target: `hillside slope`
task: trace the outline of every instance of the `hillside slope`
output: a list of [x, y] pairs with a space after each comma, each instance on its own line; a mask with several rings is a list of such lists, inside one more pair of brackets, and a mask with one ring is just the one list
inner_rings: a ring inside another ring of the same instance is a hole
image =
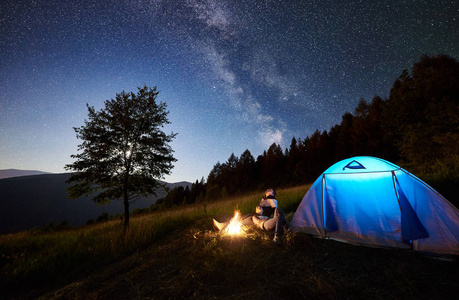
[[14, 177], [29, 176], [36, 175], [51, 174], [51, 173], [34, 170], [27, 170], [9, 169], [2, 169], [4, 170], [0, 170], [0, 179], [2, 179]]
[[[66, 189], [68, 186], [65, 182], [70, 177], [69, 173], [63, 174], [57, 174], [28, 176], [0, 179], [0, 204], [2, 208], [0, 211], [0, 234], [11, 233], [17, 232], [33, 228], [40, 228], [44, 225], [52, 222], [58, 224], [63, 221], [68, 221], [71, 226], [80, 226], [85, 224], [90, 219], [95, 219], [103, 213], [106, 212], [111, 215], [119, 214], [124, 212], [122, 201], [114, 201], [108, 205], [100, 206], [91, 201], [89, 197], [83, 197], [79, 199], [68, 199]], [[156, 202], [157, 198], [153, 196], [138, 200], [132, 203], [130, 207], [131, 211], [137, 208], [145, 208], [150, 206]], [[190, 183], [183, 182], [175, 184], [168, 184], [171, 188], [178, 184], [185, 185]]]
[[116, 262], [87, 278], [76, 281], [45, 295], [45, 299], [197, 299], [349, 299], [455, 299], [459, 291], [459, 262], [437, 260], [415, 252], [361, 247], [328, 240], [317, 239], [307, 235], [289, 233], [280, 247], [271, 242], [272, 234], [251, 229], [245, 237], [230, 237], [211, 231], [211, 218], [189, 228], [176, 232], [168, 238], [142, 251], [137, 252], [126, 259]]
[[[456, 299], [459, 292], [459, 257], [450, 260], [407, 250], [368, 248], [309, 236], [305, 234], [286, 232], [281, 247], [272, 242], [273, 233], [263, 231], [252, 226], [245, 228], [245, 234], [239, 237], [230, 236], [212, 229], [212, 219], [224, 220], [232, 217], [235, 207], [247, 215], [259, 201], [259, 192], [241, 197], [151, 212], [133, 217], [129, 235], [123, 235], [120, 221], [116, 220], [64, 231], [37, 234], [30, 232], [0, 236], [0, 298], [13, 299], [211, 299], [374, 299]], [[278, 191], [288, 223], [309, 185]]]

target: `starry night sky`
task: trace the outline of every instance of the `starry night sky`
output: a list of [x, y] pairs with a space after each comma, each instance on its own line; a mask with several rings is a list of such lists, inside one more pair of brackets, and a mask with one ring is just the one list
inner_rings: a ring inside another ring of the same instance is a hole
[[69, 155], [76, 154], [78, 144], [73, 127], [81, 127], [87, 117], [86, 103], [100, 110], [105, 100], [113, 98], [122, 91], [136, 91], [139, 86], [157, 86], [160, 91], [158, 101], [167, 102], [171, 124], [164, 128], [165, 133], [176, 132], [178, 136], [171, 145], [178, 160], [171, 176], [165, 178], [167, 182], [195, 181], [207, 176], [217, 161], [224, 163], [232, 153], [239, 157], [247, 148], [255, 158], [275, 142], [287, 149], [293, 137], [304, 139], [317, 129], [326, 130], [339, 123], [343, 114], [354, 110], [361, 98], [371, 101], [375, 94], [387, 98], [395, 79], [424, 55], [446, 54], [459, 59], [459, 5], [457, 1], [344, 1], [340, 0], [268, 1], [176, 1], [146, 0], [108, 1], [90, 0], [46, 1], [2, 0], [0, 6], [0, 169], [16, 168], [60, 173], [65, 172], [64, 165], [73, 162]]

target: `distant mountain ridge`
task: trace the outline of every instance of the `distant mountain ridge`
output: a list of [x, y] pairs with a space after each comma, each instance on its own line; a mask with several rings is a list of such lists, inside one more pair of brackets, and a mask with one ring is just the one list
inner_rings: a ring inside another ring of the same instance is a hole
[[10, 169], [2, 169], [4, 170], [0, 170], [0, 179], [2, 179], [14, 177], [28, 176], [37, 175], [51, 174], [53, 173], [34, 170], [28, 170]]
[[[96, 218], [105, 212], [111, 215], [122, 214], [124, 210], [122, 201], [112, 201], [110, 204], [102, 206], [91, 201], [91, 197], [84, 197], [77, 199], [68, 199], [66, 190], [69, 185], [65, 183], [72, 174], [68, 173], [60, 174], [22, 175], [0, 179], [0, 204], [2, 208], [0, 211], [0, 234], [13, 233], [26, 230], [33, 228], [42, 228], [43, 226], [52, 222], [58, 224], [63, 221], [68, 221], [72, 227], [85, 225], [88, 220]], [[131, 211], [137, 208], [146, 208], [155, 203], [157, 199], [163, 197], [165, 192], [158, 192], [158, 197], [151, 196], [147, 198], [143, 198], [131, 203], [130, 208]], [[178, 186], [191, 186], [190, 182], [180, 182], [176, 183], [165, 183], [171, 189]], [[28, 174], [26, 172], [15, 174]]]

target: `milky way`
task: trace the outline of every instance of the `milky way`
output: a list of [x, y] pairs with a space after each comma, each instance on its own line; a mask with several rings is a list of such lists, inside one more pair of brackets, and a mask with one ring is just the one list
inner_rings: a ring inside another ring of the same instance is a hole
[[286, 149], [293, 137], [303, 139], [317, 130], [326, 130], [339, 123], [344, 112], [352, 112], [361, 98], [371, 101], [375, 94], [387, 98], [394, 80], [424, 54], [431, 55], [446, 54], [458, 59], [459, 7], [456, 1], [336, 1], [159, 1], [145, 0], [123, 1], [11, 1], [0, 3], [1, 50], [0, 55], [0, 168], [36, 169], [52, 172], [63, 172], [64, 165], [72, 162], [70, 155], [75, 154], [79, 143], [72, 128], [82, 126], [87, 116], [86, 102], [97, 109], [103, 108], [103, 101], [112, 98], [121, 91], [135, 91], [138, 86], [156, 86], [161, 91], [157, 100], [167, 102], [171, 124], [164, 128], [166, 132], [177, 132], [178, 136], [171, 145], [178, 161], [168, 181], [192, 181], [206, 177], [216, 161], [224, 162], [232, 153], [238, 156], [247, 148], [256, 158], [274, 142]]

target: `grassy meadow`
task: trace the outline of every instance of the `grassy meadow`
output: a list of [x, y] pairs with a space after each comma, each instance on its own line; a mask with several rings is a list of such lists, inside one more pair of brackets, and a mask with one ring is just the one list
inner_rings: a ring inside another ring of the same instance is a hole
[[[196, 204], [132, 217], [129, 235], [123, 236], [122, 224], [120, 220], [45, 234], [36, 231], [0, 236], [1, 269], [0, 298], [11, 299], [177, 299], [190, 298], [207, 299], [211, 298], [236, 299], [246, 298], [265, 299], [323, 299], [362, 298], [455, 299], [459, 291], [459, 262], [455, 260], [442, 260], [435, 257], [409, 251], [360, 247], [329, 240], [318, 239], [304, 234], [286, 233], [281, 247], [272, 243], [272, 233], [250, 228], [242, 237], [232, 237], [212, 229], [212, 218], [222, 219], [231, 217], [236, 207], [243, 213], [250, 213], [262, 195], [261, 191], [246, 196], [226, 199], [218, 202]], [[279, 203], [290, 219], [309, 186], [302, 186], [278, 191]]]
[[[125, 237], [123, 233], [123, 222], [116, 220], [68, 230], [49, 233], [44, 233], [36, 231], [28, 231], [0, 236], [0, 264], [1, 270], [0, 289], [19, 289], [33, 282], [37, 285], [47, 285], [52, 286], [90, 274], [100, 268], [140, 250], [150, 247], [157, 241], [174, 231], [189, 227], [196, 221], [205, 220], [212, 224], [212, 218], [219, 216], [231, 216], [236, 207], [243, 213], [250, 213], [260, 200], [261, 192], [237, 198], [232, 198], [215, 202], [190, 205], [131, 217], [129, 236]], [[283, 207], [294, 209], [298, 204], [308, 187], [300, 187], [283, 191]]]

